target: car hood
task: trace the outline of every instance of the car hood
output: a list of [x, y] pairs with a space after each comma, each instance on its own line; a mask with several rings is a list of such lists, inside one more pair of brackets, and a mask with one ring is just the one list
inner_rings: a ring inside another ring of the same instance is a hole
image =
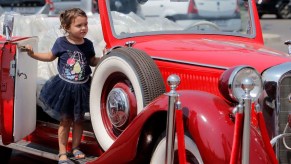
[[229, 68], [234, 66], [243, 65], [247, 65], [251, 66], [255, 68], [260, 72], [261, 72], [268, 68], [282, 63], [291, 61], [291, 57], [288, 56], [288, 54], [270, 49], [260, 44], [253, 44], [242, 42], [227, 41], [206, 39], [189, 39], [187, 40], [154, 40], [146, 42], [139, 43], [134, 46], [140, 49], [144, 49], [152, 58], [157, 59], [163, 59], [195, 64], [208, 65], [216, 67]]

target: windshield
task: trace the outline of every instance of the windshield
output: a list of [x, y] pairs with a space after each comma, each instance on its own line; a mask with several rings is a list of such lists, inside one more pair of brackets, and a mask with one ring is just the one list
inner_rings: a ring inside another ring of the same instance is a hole
[[108, 0], [110, 4], [111, 23], [113, 23], [113, 30], [115, 33], [116, 37], [121, 38], [137, 35], [145, 35], [167, 33], [167, 34], [178, 33], [213, 34], [235, 35], [249, 37], [253, 32], [251, 24], [251, 19], [248, 2], [243, 0]]

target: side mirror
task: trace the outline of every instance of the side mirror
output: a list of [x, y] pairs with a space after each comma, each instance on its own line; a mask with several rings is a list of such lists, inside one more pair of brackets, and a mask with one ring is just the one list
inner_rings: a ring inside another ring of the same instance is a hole
[[13, 28], [14, 20], [14, 16], [12, 15], [7, 14], [4, 16], [3, 29], [3, 35], [7, 36], [6, 37], [6, 40], [11, 40]]

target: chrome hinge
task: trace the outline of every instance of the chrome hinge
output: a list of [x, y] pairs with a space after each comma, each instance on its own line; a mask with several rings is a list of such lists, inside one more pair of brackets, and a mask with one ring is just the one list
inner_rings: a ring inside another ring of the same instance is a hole
[[16, 71], [15, 72], [16, 68], [16, 64], [15, 60], [12, 60], [10, 63], [10, 65], [9, 76], [14, 77], [15, 77]]
[[131, 47], [137, 42], [133, 41], [128, 41], [124, 44], [128, 47]]

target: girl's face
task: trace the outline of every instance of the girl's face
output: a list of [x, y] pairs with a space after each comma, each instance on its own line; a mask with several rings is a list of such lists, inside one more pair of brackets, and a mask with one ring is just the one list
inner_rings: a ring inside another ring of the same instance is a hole
[[83, 39], [87, 33], [88, 31], [88, 22], [87, 17], [79, 16], [77, 16], [74, 21], [73, 20], [68, 30], [67, 31], [70, 37], [74, 38], [78, 40], [79, 39]]

